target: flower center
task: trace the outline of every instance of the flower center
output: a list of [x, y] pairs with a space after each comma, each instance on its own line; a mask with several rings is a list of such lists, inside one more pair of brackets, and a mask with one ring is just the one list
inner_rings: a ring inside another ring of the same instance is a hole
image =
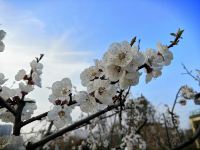
[[101, 87], [98, 89], [98, 92], [101, 96], [105, 91], [105, 87]]
[[68, 89], [64, 88], [61, 90], [61, 94], [65, 96], [66, 95], [68, 94]]
[[95, 72], [93, 72], [92, 71], [91, 76], [95, 76], [94, 77], [98, 74]]
[[65, 117], [65, 112], [61, 110], [58, 114], [60, 117], [61, 119], [64, 115]]
[[115, 70], [116, 68], [117, 72], [120, 72], [121, 71], [121, 67], [119, 66], [115, 66]]
[[118, 55], [118, 56], [120, 60], [122, 60], [126, 58], [126, 53], [123, 52]]

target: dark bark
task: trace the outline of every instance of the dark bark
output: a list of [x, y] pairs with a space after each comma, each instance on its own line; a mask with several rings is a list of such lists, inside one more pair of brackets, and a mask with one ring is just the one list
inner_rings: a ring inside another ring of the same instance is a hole
[[19, 103], [19, 104], [16, 111], [17, 111], [17, 113], [15, 117], [15, 120], [13, 130], [13, 135], [18, 136], [20, 135], [20, 131], [22, 126], [21, 125], [21, 117], [22, 111], [25, 105], [25, 101], [24, 103], [23, 98]]
[[23, 122], [21, 122], [21, 125], [22, 127], [32, 122], [37, 120], [41, 120], [43, 118], [47, 116], [48, 112], [46, 112], [44, 113], [39, 115], [31, 118]]

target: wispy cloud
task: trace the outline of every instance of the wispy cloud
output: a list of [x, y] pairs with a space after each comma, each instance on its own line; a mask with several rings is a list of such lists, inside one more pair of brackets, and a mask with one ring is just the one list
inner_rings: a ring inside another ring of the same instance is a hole
[[14, 81], [14, 77], [18, 70], [23, 68], [29, 70], [29, 62], [41, 53], [43, 53], [46, 55], [42, 61], [44, 65], [42, 79], [43, 89], [36, 88], [35, 91], [28, 95], [36, 100], [38, 107], [36, 114], [49, 110], [50, 104], [48, 101], [48, 96], [50, 92], [46, 87], [51, 86], [54, 81], [59, 80], [65, 77], [71, 78], [73, 84], [81, 89], [83, 88], [80, 83], [79, 75], [82, 70], [91, 64], [85, 60], [89, 57], [92, 57], [93, 53], [90, 51], [81, 51], [73, 49], [74, 46], [70, 43], [71, 39], [70, 38], [71, 33], [75, 32], [75, 29], [71, 29], [67, 30], [60, 35], [55, 35], [49, 36], [46, 32], [46, 24], [35, 16], [29, 11], [25, 11], [19, 10], [3, 1], [0, 1], [0, 23], [2, 24], [0, 27], [7, 31], [7, 35], [4, 41], [6, 47], [4, 52], [0, 54], [0, 72], [3, 72], [9, 79], [10, 85]]

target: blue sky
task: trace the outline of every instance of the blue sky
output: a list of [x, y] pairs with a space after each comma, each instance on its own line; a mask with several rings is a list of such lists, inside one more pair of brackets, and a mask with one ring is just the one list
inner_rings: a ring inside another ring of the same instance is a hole
[[[142, 93], [154, 104], [161, 109], [163, 104], [172, 104], [177, 90], [181, 85], [188, 84], [195, 88], [194, 89], [199, 90], [199, 86], [190, 77], [180, 74], [184, 72], [181, 63], [184, 63], [188, 68], [192, 70], [200, 66], [199, 56], [200, 56], [199, 44], [200, 34], [200, 24], [199, 20], [200, 16], [200, 1], [196, 0], [150, 0], [103, 0], [99, 1], [95, 0], [60, 0], [56, 1], [50, 0], [21, 1], [13, 0], [0, 0], [0, 27], [4, 29], [8, 32], [5, 42], [7, 46], [5, 53], [0, 56], [0, 62], [6, 64], [12, 65], [12, 70], [1, 66], [1, 70], [10, 73], [6, 74], [11, 78], [12, 72], [21, 67], [26, 67], [20, 63], [29, 62], [30, 58], [44, 52], [46, 56], [44, 63], [48, 69], [44, 70], [44, 82], [45, 86], [50, 86], [53, 81], [59, 80], [63, 77], [67, 76], [71, 77], [76, 86], [80, 86], [79, 72], [91, 64], [94, 58], [101, 58], [103, 54], [111, 43], [126, 40], [130, 41], [132, 37], [137, 36], [141, 41], [141, 50], [148, 48], [155, 48], [158, 41], [167, 45], [172, 38], [169, 33], [174, 32], [179, 28], [185, 29], [184, 35], [179, 45], [173, 48], [174, 55], [174, 59], [171, 65], [165, 68], [161, 77], [146, 85], [143, 78], [138, 86], [132, 88], [133, 95], [138, 96]], [[182, 126], [189, 127], [188, 118], [189, 112], [194, 109], [199, 108], [192, 103], [185, 107], [177, 107], [177, 111], [181, 116], [182, 122]], [[42, 95], [32, 94], [37, 98], [43, 97], [47, 103], [47, 97]], [[8, 60], [2, 59], [6, 57], [11, 58]], [[38, 108], [43, 110], [43, 106]]]

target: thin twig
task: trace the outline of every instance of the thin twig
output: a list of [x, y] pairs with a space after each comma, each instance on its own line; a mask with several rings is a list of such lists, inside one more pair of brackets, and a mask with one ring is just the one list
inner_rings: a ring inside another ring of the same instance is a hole
[[21, 123], [21, 125], [22, 127], [32, 122], [37, 120], [41, 120], [43, 118], [47, 116], [48, 112], [46, 112], [44, 113], [39, 115], [31, 118]]
[[178, 97], [179, 97], [179, 93], [181, 92], [182, 87], [180, 88], [179, 89], [176, 95], [173, 106], [170, 112], [168, 113], [170, 113], [173, 125], [178, 135], [180, 141], [181, 141], [181, 137], [180, 133], [178, 129], [178, 126], [176, 126], [174, 115], [174, 110], [177, 103]]
[[184, 64], [182, 64], [183, 67], [186, 72], [186, 74], [187, 74], [192, 77], [192, 78], [198, 82], [199, 82], [200, 85], [200, 78], [194, 76], [191, 72], [191, 70], [190, 72]]
[[[184, 31], [185, 30], [178, 29], [177, 33], [171, 33], [171, 35], [172, 35], [176, 38], [172, 41], [169, 41], [172, 43], [168, 46], [166, 47], [170, 48], [178, 44], [179, 40], [183, 37], [181, 37]], [[145, 68], [147, 71], [147, 73], [151, 73], [153, 70], [151, 66], [145, 63], [145, 64], [142, 65], [138, 67], [138, 71], [139, 70], [143, 68]]]
[[166, 120], [164, 113], [163, 112], [164, 123], [167, 136], [167, 141], [170, 148], [172, 147], [170, 140], [169, 133], [167, 125]]
[[167, 47], [170, 48], [178, 44], [179, 40], [183, 37], [181, 37], [184, 31], [185, 30], [178, 29], [177, 33], [175, 34], [176, 33], [172, 33], [170, 34], [176, 38], [172, 41], [171, 40], [171, 44]]
[[46, 132], [44, 136], [47, 136], [51, 134], [51, 130], [53, 125], [53, 121], [51, 121]]

